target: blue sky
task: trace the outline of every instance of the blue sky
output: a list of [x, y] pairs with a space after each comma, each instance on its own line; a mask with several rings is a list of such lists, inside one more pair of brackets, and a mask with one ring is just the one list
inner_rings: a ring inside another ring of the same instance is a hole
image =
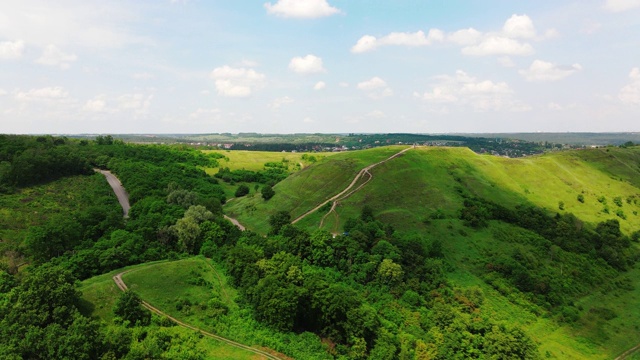
[[460, 132], [517, 132], [640, 131], [640, 0], [526, 1], [488, 0], [449, 1], [407, 0], [312, 0], [226, 1], [182, 0], [125, 1], [63, 0], [58, 1], [25, 0], [0, 3], [0, 133], [195, 133], [248, 132], [277, 133], [394, 132], [435, 133]]

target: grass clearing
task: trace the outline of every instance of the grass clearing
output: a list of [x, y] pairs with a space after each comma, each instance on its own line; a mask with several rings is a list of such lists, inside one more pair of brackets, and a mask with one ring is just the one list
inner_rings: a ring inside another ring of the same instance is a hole
[[[255, 171], [259, 171], [264, 169], [264, 164], [270, 162], [284, 162], [288, 164], [291, 170], [300, 170], [314, 163], [305, 158], [313, 156], [318, 162], [325, 158], [337, 154], [332, 152], [322, 153], [302, 153], [255, 151], [233, 150], [203, 150], [204, 154], [216, 153], [224, 156], [225, 158], [218, 159], [220, 167], [227, 167], [231, 170], [239, 170], [241, 169]], [[207, 168], [206, 172], [212, 175], [218, 172], [216, 168]]]

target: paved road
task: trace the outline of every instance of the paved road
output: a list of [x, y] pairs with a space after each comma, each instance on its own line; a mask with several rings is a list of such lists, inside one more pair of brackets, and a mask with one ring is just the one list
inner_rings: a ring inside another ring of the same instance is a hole
[[[269, 353], [234, 341], [214, 334], [203, 330], [183, 322], [165, 313], [146, 302], [142, 301], [143, 306], [156, 314], [167, 317], [177, 324], [183, 327], [196, 331], [201, 334], [210, 338], [212, 338], [225, 343], [231, 346], [252, 352], [261, 356], [257, 359], [283, 360], [282, 359]], [[122, 291], [126, 291], [128, 288], [122, 279], [122, 276], [129, 271], [125, 271], [113, 276], [113, 279], [116, 284]]]
[[123, 216], [127, 219], [130, 207], [128, 194], [117, 177], [110, 172], [105, 170], [93, 169], [97, 172], [99, 172], [105, 176], [109, 184], [112, 188], [117, 197], [120, 204], [123, 209]]

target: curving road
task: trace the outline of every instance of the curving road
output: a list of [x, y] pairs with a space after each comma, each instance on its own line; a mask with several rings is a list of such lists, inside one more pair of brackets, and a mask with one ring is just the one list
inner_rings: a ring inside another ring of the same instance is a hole
[[117, 177], [110, 172], [105, 170], [97, 169], [93, 170], [104, 175], [115, 193], [120, 204], [123, 209], [123, 216], [127, 219], [130, 208], [129, 198], [126, 191]]
[[640, 344], [639, 344], [634, 347], [626, 351], [619, 356], [614, 359], [615, 360], [621, 360], [625, 359], [629, 356], [640, 350]]
[[[161, 311], [145, 301], [142, 301], [142, 305], [149, 310], [159, 315], [167, 317], [180, 326], [193, 330], [203, 335], [225, 343], [231, 346], [255, 353], [263, 358], [274, 360], [282, 360], [282, 359], [269, 353], [234, 341], [203, 330], [183, 322]], [[121, 291], [126, 291], [128, 288], [122, 279], [122, 275], [132, 270], [128, 270], [117, 274], [112, 278]]]

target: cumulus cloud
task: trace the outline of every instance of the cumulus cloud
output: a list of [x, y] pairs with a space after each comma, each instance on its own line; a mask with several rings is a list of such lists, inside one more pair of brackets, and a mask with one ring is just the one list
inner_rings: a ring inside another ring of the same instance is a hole
[[14, 59], [18, 59], [22, 57], [24, 50], [24, 42], [20, 40], [15, 41], [8, 41], [0, 42], [0, 59], [7, 60]]
[[374, 110], [364, 115], [367, 117], [371, 118], [375, 118], [379, 119], [381, 118], [385, 118], [386, 116], [384, 112], [380, 110]]
[[315, 122], [312, 118], [308, 117], [305, 117], [303, 120], [304, 123], [313, 123]]
[[26, 91], [14, 91], [14, 98], [19, 101], [51, 101], [62, 100], [68, 98], [68, 92], [64, 88], [60, 87], [44, 87], [46, 88], [33, 89]]
[[446, 75], [441, 75], [435, 78], [436, 82], [429, 91], [422, 93], [414, 92], [414, 96], [430, 104], [434, 104], [440, 106], [449, 104], [458, 108], [463, 107], [469, 107], [474, 111], [478, 112], [495, 111], [528, 111], [530, 107], [514, 98], [512, 89], [504, 82], [496, 82], [489, 80], [481, 80], [469, 75], [465, 71], [458, 70], [454, 76]]
[[532, 20], [526, 15], [521, 15], [513, 14], [505, 23], [503, 26], [503, 31], [504, 35], [510, 38], [518, 38], [531, 39], [536, 37], [536, 31]]
[[565, 66], [559, 66], [552, 63], [539, 60], [535, 60], [528, 69], [518, 71], [527, 81], [536, 82], [548, 82], [561, 80], [577, 72], [582, 70], [582, 66], [576, 63], [576, 64]]
[[620, 12], [629, 10], [634, 9], [640, 7], [640, 0], [606, 0], [603, 6], [605, 10], [612, 12]]
[[288, 96], [284, 96], [284, 97], [274, 99], [268, 106], [272, 109], [276, 110], [281, 108], [284, 105], [290, 104], [294, 102], [294, 99], [293, 99]]
[[216, 89], [219, 95], [230, 97], [247, 97], [251, 95], [253, 91], [263, 86], [265, 79], [265, 75], [257, 72], [253, 69], [241, 68], [234, 68], [226, 65], [214, 69], [211, 74], [211, 78], [215, 80]]
[[318, 81], [314, 86], [314, 90], [321, 90], [326, 88], [326, 83], [323, 81]]
[[71, 63], [77, 61], [77, 56], [74, 54], [66, 53], [54, 45], [50, 44], [51, 45], [46, 46], [40, 58], [36, 59], [36, 63], [48, 66], [53, 66], [65, 69], [69, 68]]
[[511, 56], [528, 56], [535, 52], [533, 46], [525, 41], [533, 40], [538, 41], [557, 36], [557, 31], [553, 29], [546, 30], [543, 35], [538, 35], [532, 20], [529, 16], [515, 14], [506, 20], [501, 29], [487, 32], [482, 32], [473, 28], [462, 29], [448, 33], [438, 29], [430, 29], [427, 35], [423, 31], [409, 32], [393, 32], [385, 36], [378, 38], [372, 35], [363, 35], [351, 49], [351, 53], [362, 53], [372, 51], [382, 46], [394, 45], [411, 47], [426, 46], [436, 43], [447, 43], [462, 46], [462, 54], [473, 56], [490, 56], [494, 55]]
[[323, 66], [323, 62], [321, 58], [311, 54], [301, 57], [296, 57], [292, 58], [289, 64], [289, 69], [297, 73], [304, 74], [316, 73], [325, 71]]
[[325, 17], [337, 14], [341, 12], [339, 9], [332, 6], [325, 0], [278, 0], [275, 4], [269, 3], [265, 3], [264, 6], [269, 14], [289, 18], [316, 18]]
[[4, 96], [5, 95], [9, 93], [5, 90], [1, 88], [0, 89], [0, 96]]
[[523, 43], [511, 38], [500, 36], [489, 36], [476, 45], [469, 46], [462, 48], [462, 53], [465, 55], [479, 56], [500, 55], [524, 56], [534, 54], [534, 49], [529, 43]]
[[374, 36], [366, 35], [360, 38], [355, 45], [351, 48], [351, 52], [356, 53], [361, 53], [371, 51], [381, 46], [387, 46], [391, 45], [413, 47], [425, 46], [430, 45], [435, 42], [442, 42], [444, 39], [444, 33], [438, 29], [432, 29], [426, 34], [422, 31], [418, 31], [413, 33], [407, 32], [393, 32], [378, 39]]
[[375, 99], [379, 99], [385, 97], [392, 96], [393, 92], [390, 87], [388, 87], [386, 82], [382, 79], [378, 77], [374, 77], [370, 79], [357, 84], [357, 88], [366, 92], [368, 96]]
[[636, 67], [631, 70], [629, 77], [631, 82], [620, 90], [618, 97], [623, 103], [633, 105], [640, 105], [640, 68]]

